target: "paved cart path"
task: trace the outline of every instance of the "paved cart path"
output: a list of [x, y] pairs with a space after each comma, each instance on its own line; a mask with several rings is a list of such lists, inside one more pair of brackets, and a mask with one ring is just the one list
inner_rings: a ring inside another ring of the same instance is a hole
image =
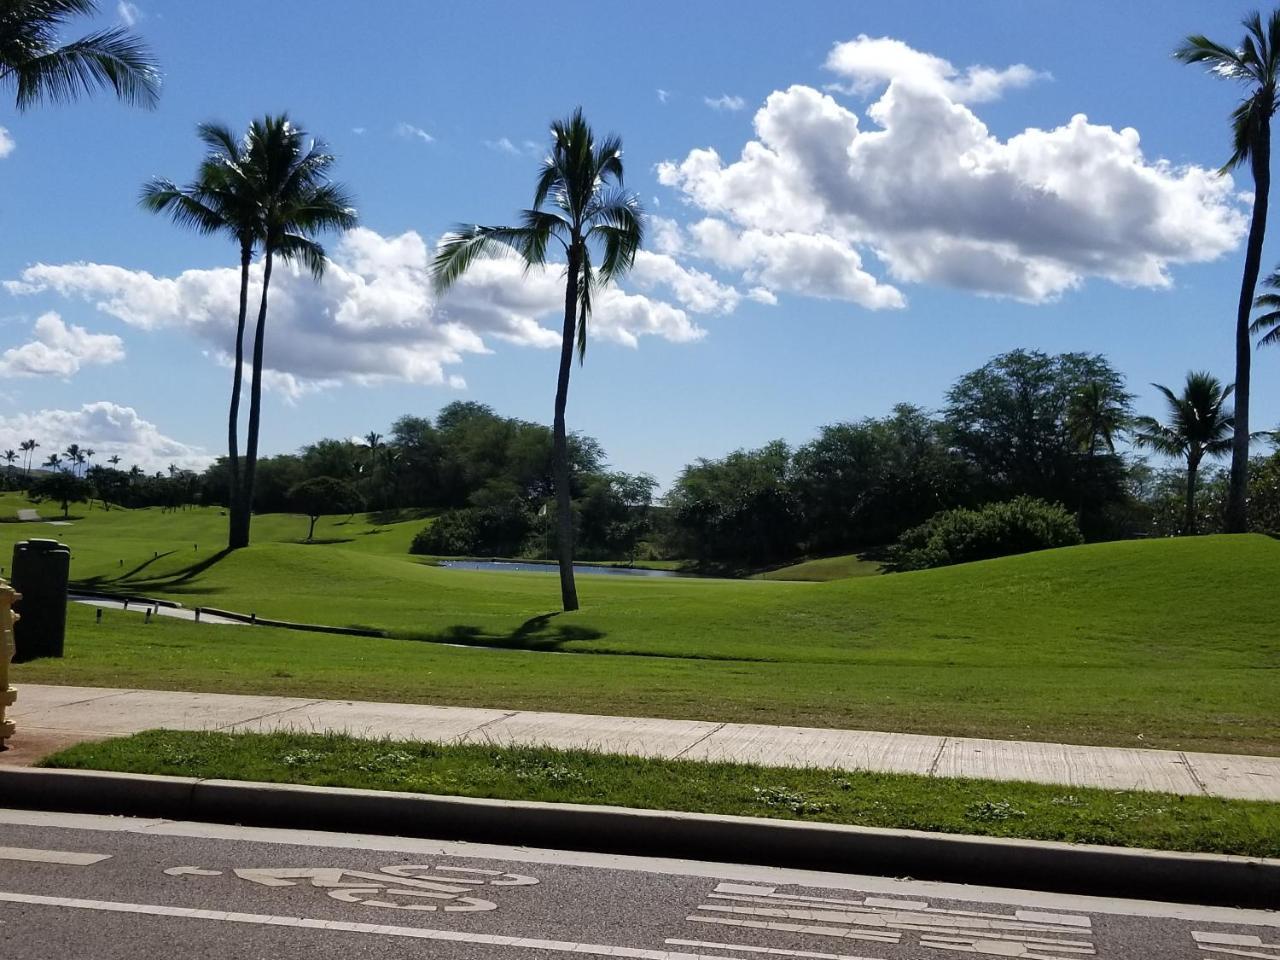
[[1026, 781], [1067, 786], [1144, 790], [1280, 802], [1280, 758], [1260, 757], [828, 729], [401, 704], [259, 696], [22, 684], [12, 714], [19, 731], [12, 744], [20, 748], [23, 736], [56, 740], [97, 739], [157, 728], [234, 731], [344, 732], [361, 737], [577, 748], [643, 756], [960, 777]]

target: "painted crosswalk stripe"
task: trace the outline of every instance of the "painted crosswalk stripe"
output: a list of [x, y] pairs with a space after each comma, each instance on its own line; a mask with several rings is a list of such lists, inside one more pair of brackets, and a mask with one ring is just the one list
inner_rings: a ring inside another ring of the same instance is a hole
[[109, 859], [110, 855], [63, 851], [58, 851], [11, 847], [0, 847], [0, 860], [32, 862], [84, 866], [91, 865]]
[[309, 929], [331, 932], [339, 932], [517, 948], [525, 950], [614, 958], [625, 957], [635, 960], [746, 960], [723, 956], [540, 939], [528, 937], [496, 935], [462, 931], [385, 925], [287, 916], [264, 915], [204, 909], [0, 892], [0, 903], [60, 907], [96, 911], [219, 921], [242, 924]]

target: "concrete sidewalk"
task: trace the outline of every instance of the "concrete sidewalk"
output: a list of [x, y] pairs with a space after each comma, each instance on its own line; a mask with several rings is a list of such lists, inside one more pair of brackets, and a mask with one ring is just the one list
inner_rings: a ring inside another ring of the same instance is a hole
[[23, 738], [62, 744], [163, 728], [188, 730], [338, 732], [367, 737], [578, 748], [651, 757], [733, 761], [776, 766], [813, 767], [1032, 782], [1077, 787], [1131, 789], [1280, 802], [1280, 758], [1257, 757], [825, 729], [347, 701], [24, 684], [12, 713], [18, 728], [12, 744], [21, 754]]

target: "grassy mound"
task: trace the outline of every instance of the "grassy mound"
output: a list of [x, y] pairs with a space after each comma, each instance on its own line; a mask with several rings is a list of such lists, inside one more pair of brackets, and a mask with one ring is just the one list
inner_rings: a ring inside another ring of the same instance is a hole
[[[78, 615], [71, 659], [23, 666], [18, 676], [33, 681], [180, 687], [791, 723], [1048, 740], [1280, 753], [1279, 598], [1280, 543], [1255, 535], [1088, 545], [916, 573], [815, 583], [583, 576], [581, 611], [559, 615], [555, 575], [457, 571], [423, 564], [403, 551], [424, 519], [379, 524], [371, 517], [326, 518], [309, 545], [301, 517], [267, 516], [256, 520], [255, 546], [229, 555], [216, 552], [225, 519], [212, 510], [103, 512], [98, 508], [69, 528], [4, 523], [0, 537], [55, 535], [73, 548], [73, 576], [101, 588], [128, 590], [286, 619], [385, 628], [397, 638], [496, 649], [467, 650], [430, 644], [267, 635], [260, 630], [152, 625], [148, 638], [171, 637], [160, 655], [128, 621], [97, 628]], [[530, 650], [597, 655], [588, 657], [530, 657]]]

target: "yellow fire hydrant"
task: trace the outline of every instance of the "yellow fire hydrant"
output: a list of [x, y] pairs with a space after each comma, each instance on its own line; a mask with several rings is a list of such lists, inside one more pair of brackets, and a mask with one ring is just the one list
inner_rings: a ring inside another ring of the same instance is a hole
[[6, 718], [6, 709], [16, 701], [16, 692], [8, 683], [10, 661], [15, 653], [14, 631], [13, 627], [19, 616], [11, 608], [22, 597], [6, 582], [0, 579], [0, 748], [4, 746], [4, 741], [13, 736], [15, 729], [13, 721]]

